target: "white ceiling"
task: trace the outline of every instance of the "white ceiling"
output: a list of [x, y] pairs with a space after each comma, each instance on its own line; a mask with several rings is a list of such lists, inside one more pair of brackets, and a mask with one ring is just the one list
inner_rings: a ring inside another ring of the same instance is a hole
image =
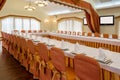
[[[48, 5], [45, 7], [39, 7], [34, 4], [34, 3], [31, 5], [35, 6], [37, 11], [44, 13], [48, 15], [54, 15], [68, 13], [77, 12], [81, 12], [81, 10], [76, 9], [61, 5], [49, 2], [48, 1]], [[96, 9], [101, 9], [113, 7], [120, 7], [120, 0], [85, 0], [91, 2], [94, 6]], [[16, 10], [25, 11], [24, 8], [25, 5], [27, 5], [29, 0], [7, 0], [8, 5], [9, 3], [8, 8], [9, 8], [13, 10], [15, 10], [18, 11]], [[34, 1], [36, 0], [31, 0]]]
[[101, 9], [114, 7], [120, 7], [120, 0], [93, 0], [95, 4], [95, 8], [97, 9]]

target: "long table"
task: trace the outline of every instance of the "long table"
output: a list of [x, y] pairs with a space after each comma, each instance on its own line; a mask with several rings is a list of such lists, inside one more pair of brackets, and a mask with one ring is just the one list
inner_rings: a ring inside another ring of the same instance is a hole
[[[100, 63], [102, 69], [101, 70], [101, 74], [102, 80], [120, 80], [120, 75], [119, 77], [120, 73], [120, 61], [119, 63], [120, 59], [120, 53], [119, 55], [120, 49], [120, 40], [118, 39], [110, 39], [95, 37], [78, 36], [74, 36], [61, 34], [51, 33], [41, 33], [39, 34], [35, 33], [37, 34], [32, 34], [30, 35], [35, 35], [40, 36], [38, 35], [48, 37], [52, 39], [56, 39], [59, 40], [66, 39], [64, 40], [69, 39], [69, 40], [72, 39], [78, 41], [83, 41], [95, 43], [98, 43], [98, 46], [97, 44], [98, 47], [95, 47], [94, 46], [93, 50], [90, 51], [86, 49], [86, 52], [84, 53], [88, 54], [86, 55], [94, 58], [97, 54], [98, 56], [97, 48], [100, 47], [105, 47], [103, 48], [107, 47], [108, 50], [108, 47], [105, 45], [110, 45], [110, 47], [109, 48], [114, 48], [114, 47], [117, 49], [113, 50], [110, 49], [111, 50], [110, 53], [107, 54], [107, 57], [108, 55], [112, 62], [113, 63], [107, 64]], [[73, 64], [74, 60], [73, 62], [74, 58], [74, 54], [72, 54], [68, 51], [69, 52], [65, 52], [65, 54], [67, 57], [67, 66], [73, 67], [74, 65], [73, 66], [74, 62]], [[102, 45], [105, 44], [104, 46]], [[90, 45], [89, 47], [91, 47]], [[86, 48], [88, 48], [87, 46]], [[114, 51], [116, 52], [113, 52]]]

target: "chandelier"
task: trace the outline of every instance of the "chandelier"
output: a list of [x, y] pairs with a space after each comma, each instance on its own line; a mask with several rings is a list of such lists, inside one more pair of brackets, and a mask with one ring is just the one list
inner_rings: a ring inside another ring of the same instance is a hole
[[34, 11], [36, 8], [35, 7], [31, 5], [31, 1], [29, 1], [29, 4], [24, 7], [24, 9], [30, 11]]
[[38, 6], [43, 7], [48, 5], [48, 2], [45, 0], [39, 0], [35, 1], [35, 4]]

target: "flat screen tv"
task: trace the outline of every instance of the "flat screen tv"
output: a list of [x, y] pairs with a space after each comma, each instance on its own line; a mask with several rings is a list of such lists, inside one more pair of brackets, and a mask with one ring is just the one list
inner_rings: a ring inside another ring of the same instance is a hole
[[[100, 16], [99, 20], [100, 18], [100, 25], [114, 25], [114, 16], [112, 15], [107, 15], [105, 16]], [[83, 24], [86, 25], [87, 25], [87, 22], [85, 16], [83, 19]]]
[[114, 16], [112, 15], [108, 15], [110, 16], [100, 16], [100, 25], [114, 25]]

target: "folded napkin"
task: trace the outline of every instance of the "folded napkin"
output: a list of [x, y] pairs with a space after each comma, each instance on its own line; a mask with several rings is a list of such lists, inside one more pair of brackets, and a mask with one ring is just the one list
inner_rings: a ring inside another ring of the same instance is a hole
[[65, 49], [67, 44], [66, 43], [63, 39], [61, 42], [61, 48], [64, 49]]
[[106, 56], [105, 51], [101, 48], [99, 48], [99, 52], [98, 59], [102, 61], [105, 61], [107, 57]]
[[79, 44], [77, 42], [74, 46], [74, 52], [79, 52], [80, 51]]

